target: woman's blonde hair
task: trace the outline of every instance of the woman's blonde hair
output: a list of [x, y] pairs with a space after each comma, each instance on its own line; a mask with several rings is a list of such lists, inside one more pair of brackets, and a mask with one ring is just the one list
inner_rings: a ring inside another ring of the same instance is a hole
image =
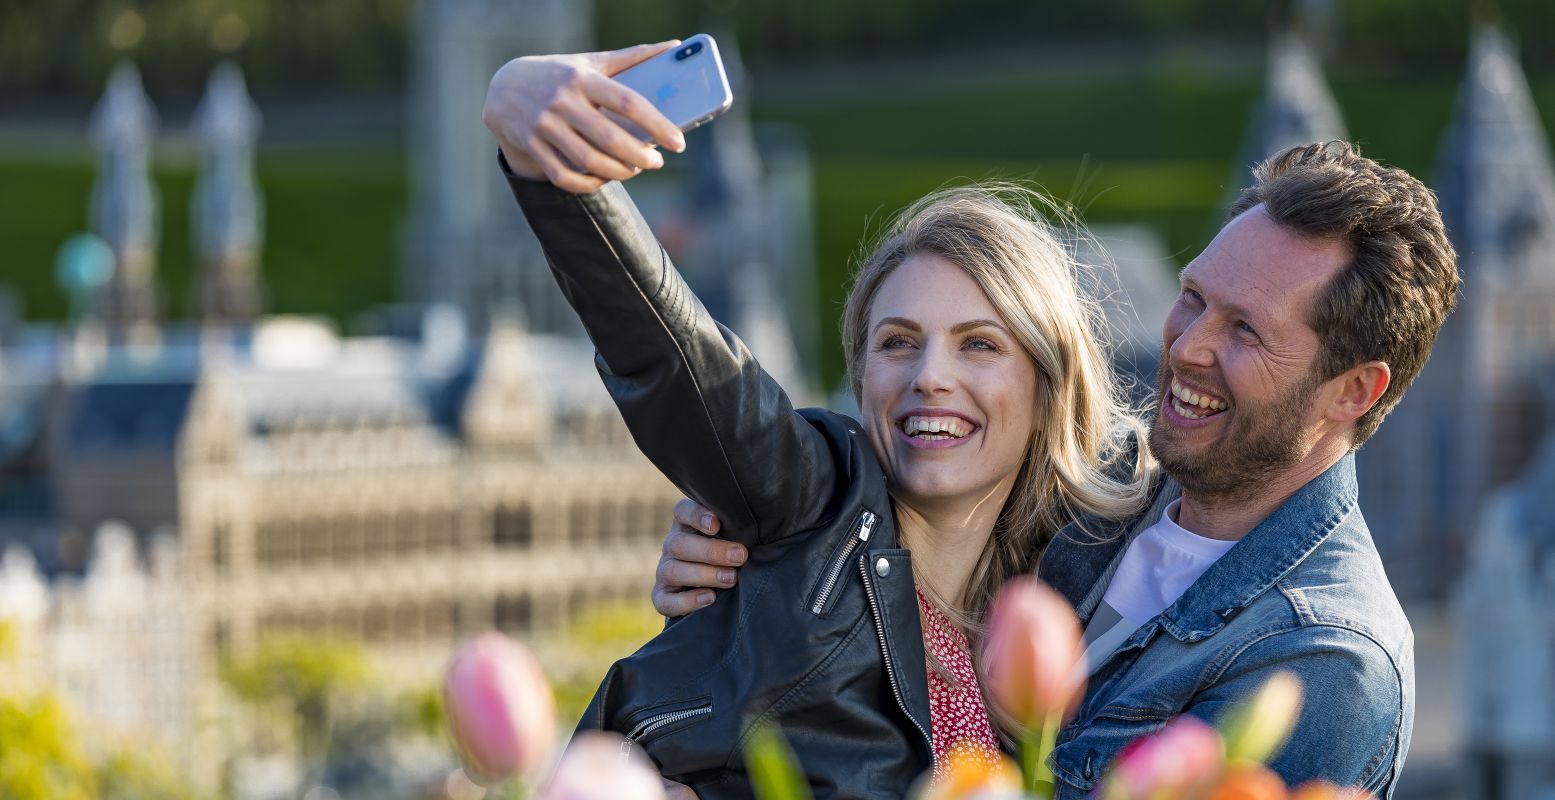
[[852, 392], [860, 401], [870, 310], [882, 282], [906, 259], [917, 252], [937, 255], [961, 267], [975, 280], [1034, 363], [1038, 377], [1037, 422], [1016, 481], [962, 598], [931, 598], [977, 641], [983, 613], [1006, 580], [1032, 571], [1044, 547], [1062, 526], [1085, 515], [1119, 520], [1139, 511], [1148, 499], [1151, 464], [1145, 445], [1145, 425], [1129, 408], [1113, 374], [1101, 333], [1106, 323], [1098, 303], [1080, 288], [1088, 269], [1076, 260], [1073, 247], [1086, 236], [1074, 216], [1043, 194], [1017, 184], [987, 183], [939, 190], [910, 205], [887, 227], [854, 278], [843, 315], [843, 345]]

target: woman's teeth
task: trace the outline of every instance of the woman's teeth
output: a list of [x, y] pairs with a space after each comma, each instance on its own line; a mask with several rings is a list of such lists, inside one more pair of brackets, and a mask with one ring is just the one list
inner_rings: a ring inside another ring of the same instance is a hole
[[929, 440], [941, 440], [953, 438], [963, 438], [971, 433], [972, 426], [964, 420], [956, 417], [909, 416], [903, 423], [902, 428], [907, 435]]
[[1226, 401], [1198, 393], [1184, 387], [1174, 379], [1170, 385], [1173, 410], [1187, 419], [1198, 419], [1216, 414], [1230, 407]]

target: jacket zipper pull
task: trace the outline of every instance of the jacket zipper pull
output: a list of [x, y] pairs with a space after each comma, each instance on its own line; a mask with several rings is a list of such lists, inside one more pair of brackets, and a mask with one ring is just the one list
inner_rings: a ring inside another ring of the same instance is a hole
[[863, 513], [861, 526], [857, 535], [857, 539], [862, 542], [867, 542], [877, 521], [877, 516], [871, 511], [865, 510]]

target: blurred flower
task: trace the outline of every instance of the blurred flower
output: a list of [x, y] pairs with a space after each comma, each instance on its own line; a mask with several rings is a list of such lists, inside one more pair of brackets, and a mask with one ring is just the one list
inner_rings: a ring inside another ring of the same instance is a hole
[[556, 733], [554, 702], [548, 684], [536, 660], [521, 644], [493, 631], [476, 637], [463, 644], [452, 658], [444, 677], [445, 708], [451, 729], [470, 769], [485, 780], [496, 780], [532, 772], [549, 758]]
[[1221, 720], [1221, 728], [1226, 742], [1226, 757], [1229, 762], [1265, 763], [1279, 750], [1295, 726], [1301, 708], [1303, 691], [1299, 680], [1293, 673], [1281, 672], [1271, 677], [1248, 702], [1228, 712]]
[[1290, 795], [1290, 800], [1374, 800], [1374, 794], [1364, 789], [1356, 787], [1341, 787], [1326, 780], [1316, 779], [1304, 783], [1292, 791]]
[[982, 661], [990, 696], [1001, 711], [1028, 730], [1042, 727], [1050, 717], [1066, 715], [1077, 702], [1083, 690], [1085, 678], [1080, 626], [1067, 600], [1034, 577], [1022, 577], [1010, 581], [1002, 589], [989, 614]]
[[1266, 767], [1255, 763], [1240, 763], [1230, 767], [1219, 784], [1207, 796], [1207, 800], [1287, 800], [1288, 796], [1286, 787], [1281, 778]]
[[1184, 715], [1173, 719], [1158, 732], [1133, 742], [1118, 755], [1103, 786], [1101, 796], [1107, 800], [1144, 800], [1148, 798], [1202, 796], [1216, 781], [1224, 764], [1224, 746], [1218, 732], [1211, 726], [1195, 717]]
[[937, 781], [932, 779], [932, 774], [926, 774], [918, 787], [910, 796], [917, 800], [1019, 800], [1024, 797], [1021, 788], [1020, 773], [1013, 761], [1000, 753], [992, 753], [966, 742], [955, 744], [946, 759], [941, 779]]
[[541, 785], [534, 795], [534, 800], [664, 800], [665, 793], [662, 780], [657, 772], [645, 762], [636, 749], [624, 748], [625, 738], [615, 733], [588, 731], [575, 735], [550, 778]]

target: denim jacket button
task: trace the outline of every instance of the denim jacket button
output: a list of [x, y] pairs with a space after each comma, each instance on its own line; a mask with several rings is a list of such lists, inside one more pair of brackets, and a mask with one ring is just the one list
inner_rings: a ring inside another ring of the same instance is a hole
[[1094, 760], [1097, 752], [1093, 749], [1088, 751], [1082, 772], [1085, 779], [1088, 781], [1095, 779], [1094, 764]]
[[875, 562], [875, 570], [878, 576], [883, 577], [881, 578], [888, 576], [891, 570], [890, 562], [886, 558], [882, 557]]

